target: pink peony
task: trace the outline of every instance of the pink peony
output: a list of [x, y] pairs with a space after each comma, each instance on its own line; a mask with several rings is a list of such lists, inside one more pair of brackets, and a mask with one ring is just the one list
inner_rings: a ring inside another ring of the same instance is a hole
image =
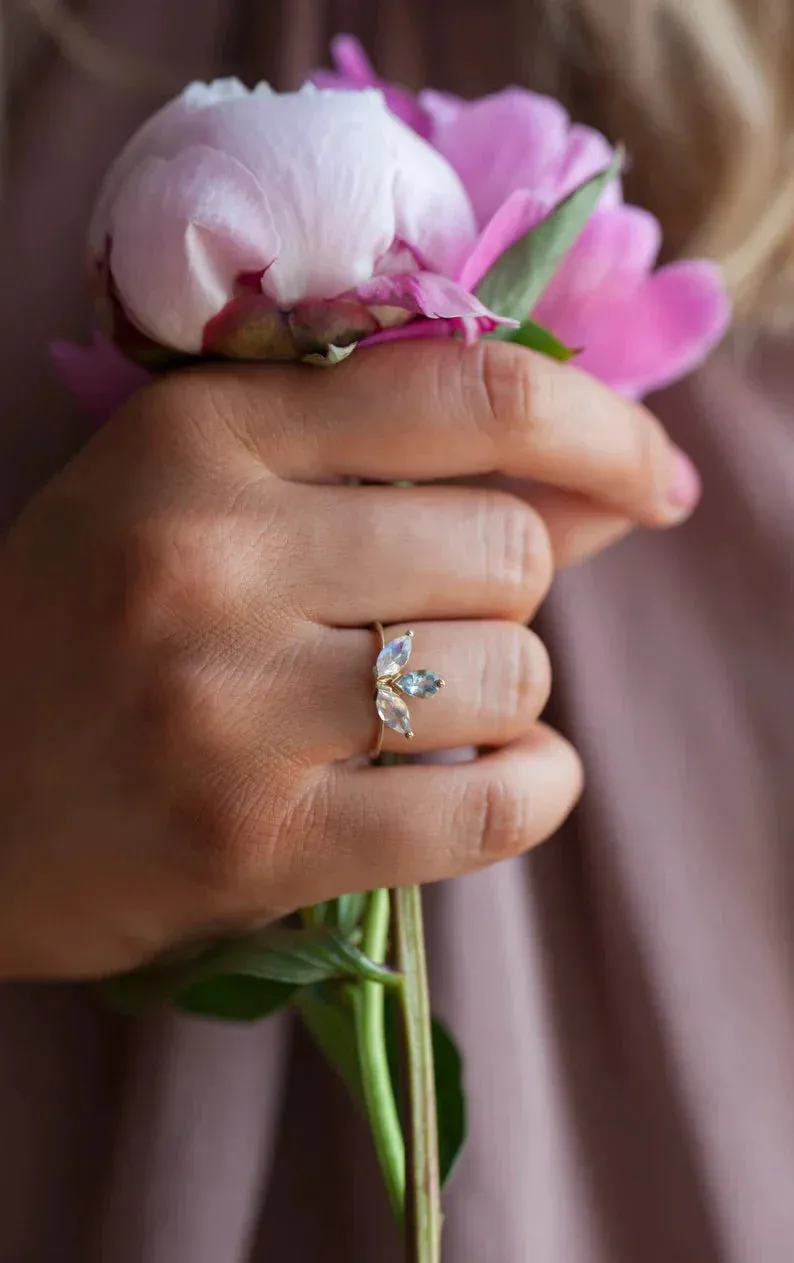
[[[692, 369], [724, 334], [730, 319], [729, 303], [717, 267], [705, 261], [683, 261], [654, 270], [660, 244], [660, 227], [652, 215], [623, 202], [619, 179], [605, 190], [597, 209], [532, 312], [532, 318], [550, 329], [564, 343], [579, 350], [577, 364], [624, 394], [635, 397], [673, 381]], [[461, 178], [474, 207], [480, 238], [457, 279], [471, 291], [502, 252], [550, 213], [568, 193], [608, 165], [614, 152], [603, 136], [589, 128], [572, 125], [564, 109], [552, 99], [515, 87], [471, 102], [427, 90], [415, 97], [391, 85], [381, 85], [356, 40], [342, 35], [331, 46], [337, 71], [321, 73], [325, 85], [359, 89], [383, 86], [388, 103], [441, 153]]]
[[91, 260], [106, 297], [110, 293], [114, 339], [136, 355], [149, 343], [192, 355], [206, 352], [257, 358], [292, 358], [342, 347], [418, 316], [455, 322], [472, 335], [497, 323], [484, 306], [457, 280], [477, 238], [474, 212], [462, 182], [445, 158], [388, 111], [380, 91], [325, 91], [308, 84], [297, 93], [277, 94], [264, 84], [250, 91], [234, 79], [193, 85], [149, 120], [131, 140], [107, 175], [90, 230]]
[[[649, 213], [623, 203], [620, 178], [607, 182], [590, 218], [550, 280], [542, 266], [500, 256], [550, 217], [569, 194], [611, 166], [615, 153], [601, 134], [574, 124], [556, 101], [515, 87], [471, 102], [430, 90], [414, 95], [399, 86], [379, 82], [358, 42], [342, 35], [332, 43], [336, 67], [295, 93], [279, 94], [262, 84], [250, 91], [234, 79], [191, 85], [145, 124], [124, 149], [106, 177], [90, 230], [91, 262], [112, 342], [60, 357], [61, 369], [88, 381], [94, 368], [104, 395], [122, 361], [112, 347], [155, 372], [186, 356], [221, 355], [250, 359], [338, 359], [360, 342], [461, 334], [470, 340], [530, 317], [578, 353], [578, 364], [629, 397], [671, 382], [695, 366], [724, 333], [730, 307], [716, 267], [700, 260], [654, 268], [660, 244], [659, 225]], [[140, 380], [124, 368], [127, 385]]]

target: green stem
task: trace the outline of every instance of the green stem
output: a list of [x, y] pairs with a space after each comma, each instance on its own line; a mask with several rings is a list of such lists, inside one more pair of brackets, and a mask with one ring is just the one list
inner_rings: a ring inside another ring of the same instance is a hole
[[409, 1117], [407, 1150], [409, 1155], [405, 1212], [407, 1263], [440, 1263], [441, 1229], [440, 1177], [437, 1116], [431, 1018], [423, 926], [421, 889], [417, 885], [393, 890], [395, 964], [403, 976], [401, 996]]
[[[360, 1071], [365, 1106], [377, 1155], [393, 1210], [399, 1222], [403, 1222], [405, 1197], [405, 1146], [391, 1076], [387, 1050], [385, 1022], [385, 989], [382, 983], [366, 981], [356, 984], [351, 990], [354, 1010]], [[363, 921], [362, 951], [372, 960], [380, 964], [385, 962], [388, 948], [390, 916], [389, 891], [377, 890], [369, 894]]]

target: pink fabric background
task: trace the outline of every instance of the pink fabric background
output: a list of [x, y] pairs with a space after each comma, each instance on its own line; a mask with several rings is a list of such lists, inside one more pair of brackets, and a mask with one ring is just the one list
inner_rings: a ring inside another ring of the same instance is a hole
[[[658, 411], [705, 472], [705, 502], [690, 526], [665, 536], [644, 534], [559, 582], [544, 621], [557, 668], [556, 716], [585, 754], [590, 784], [583, 808], [563, 834], [530, 858], [433, 891], [429, 901], [435, 995], [465, 1048], [472, 1103], [472, 1139], [448, 1199], [446, 1258], [455, 1263], [789, 1263], [794, 1254], [793, 676], [794, 441], [790, 347], [720, 354], [694, 382], [657, 400]], [[364, 1132], [308, 1042], [285, 1021], [241, 1029], [163, 1015], [136, 1025], [107, 1014], [88, 988], [6, 986], [0, 990], [0, 1258], [5, 1263], [373, 1263], [397, 1263], [399, 1256]], [[6, 523], [90, 430], [48, 375], [45, 346], [50, 336], [81, 336], [89, 327], [81, 273], [84, 229], [103, 169], [155, 98], [105, 87], [48, 54], [14, 93], [10, 182], [0, 230], [0, 502]], [[351, 28], [363, 36], [385, 73], [477, 93], [521, 77], [521, 45], [511, 32], [511, 7], [471, 0], [433, 4], [306, 0], [92, 0], [83, 7], [95, 29], [130, 53], [174, 68], [174, 82], [230, 70], [291, 85], [320, 58], [331, 31]]]

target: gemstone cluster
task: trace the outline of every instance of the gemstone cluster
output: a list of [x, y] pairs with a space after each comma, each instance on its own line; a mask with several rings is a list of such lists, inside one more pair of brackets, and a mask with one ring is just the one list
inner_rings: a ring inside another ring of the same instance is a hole
[[434, 672], [427, 670], [418, 670], [404, 673], [412, 651], [413, 631], [408, 631], [403, 635], [385, 644], [379, 653], [374, 669], [376, 682], [375, 701], [378, 716], [385, 725], [409, 739], [413, 738], [413, 734], [409, 709], [401, 694], [414, 698], [425, 698], [434, 696], [444, 685], [444, 680]]

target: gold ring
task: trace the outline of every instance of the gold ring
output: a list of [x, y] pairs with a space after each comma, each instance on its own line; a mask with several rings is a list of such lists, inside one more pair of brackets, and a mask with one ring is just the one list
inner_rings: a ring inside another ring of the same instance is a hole
[[379, 641], [379, 650], [373, 672], [375, 679], [374, 701], [380, 725], [377, 739], [370, 753], [370, 758], [377, 759], [381, 753], [385, 730], [387, 726], [410, 740], [414, 737], [409, 710], [403, 696], [415, 698], [430, 698], [446, 685], [444, 679], [434, 672], [425, 669], [404, 672], [412, 652], [414, 632], [409, 629], [402, 635], [386, 643], [382, 624], [376, 621], [374, 628]]

